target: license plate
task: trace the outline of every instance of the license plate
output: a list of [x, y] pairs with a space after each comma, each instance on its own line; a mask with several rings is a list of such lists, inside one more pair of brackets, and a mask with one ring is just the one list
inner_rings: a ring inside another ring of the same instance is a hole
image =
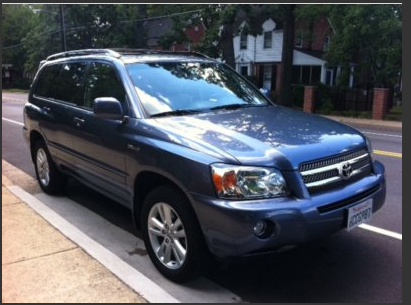
[[361, 224], [367, 222], [371, 220], [372, 211], [373, 199], [369, 199], [356, 205], [348, 209], [347, 231], [349, 231], [355, 228]]

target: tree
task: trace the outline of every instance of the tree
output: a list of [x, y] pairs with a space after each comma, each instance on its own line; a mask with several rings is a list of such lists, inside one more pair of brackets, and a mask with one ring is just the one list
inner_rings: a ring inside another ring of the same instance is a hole
[[[68, 4], [64, 6], [64, 12], [66, 27], [66, 32], [67, 50], [72, 50], [90, 48], [142, 48], [146, 46], [146, 34], [142, 25], [142, 20], [147, 17], [145, 5], [91, 4], [72, 5]], [[25, 65], [26, 71], [35, 71], [40, 61], [53, 53], [62, 52], [59, 26], [58, 5], [36, 5], [32, 7], [40, 11], [36, 15], [36, 22], [25, 37], [21, 39], [27, 54], [27, 59]]]
[[205, 26], [206, 30], [201, 42], [195, 47], [197, 51], [201, 52], [211, 57], [218, 58], [222, 58], [230, 67], [235, 67], [235, 63], [233, 41], [234, 30], [233, 25], [236, 19], [238, 11], [245, 5], [223, 4], [210, 4], [206, 5], [186, 5], [182, 6], [158, 5], [150, 5], [150, 13], [156, 15], [160, 14], [167, 15], [173, 15], [177, 13], [191, 12], [191, 14], [186, 14], [178, 15], [173, 17], [173, 28], [161, 38], [160, 42], [163, 48], [168, 49], [174, 43], [181, 43], [185, 41], [189, 41], [189, 39], [185, 34], [183, 28], [189, 25], [198, 25], [201, 23]]
[[294, 30], [295, 18], [294, 14], [295, 6], [294, 4], [288, 4], [284, 6], [284, 26], [283, 37], [282, 60], [282, 79], [281, 104], [291, 107], [293, 106], [293, 101], [291, 98], [291, 85], [292, 81], [293, 61], [294, 39]]
[[23, 78], [24, 74], [24, 63], [27, 57], [21, 40], [32, 27], [35, 22], [35, 15], [28, 5], [22, 5], [2, 4], [2, 64], [13, 64], [13, 70], [18, 73], [19, 77]]
[[353, 62], [358, 62], [358, 71], [363, 74], [367, 71], [371, 71], [371, 79], [374, 84], [381, 86], [389, 86], [396, 81], [397, 77], [402, 65], [402, 5], [343, 5], [333, 6], [330, 12], [330, 18], [336, 33], [332, 38], [330, 47], [327, 53], [327, 59], [330, 64], [334, 64], [341, 63], [347, 66]]

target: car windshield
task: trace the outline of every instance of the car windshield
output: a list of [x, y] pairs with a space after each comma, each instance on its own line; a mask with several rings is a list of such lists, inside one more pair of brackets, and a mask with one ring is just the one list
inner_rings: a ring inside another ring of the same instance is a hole
[[127, 64], [127, 69], [136, 89], [138, 95], [145, 109], [150, 116], [161, 116], [161, 114], [173, 114], [182, 115], [215, 109], [224, 109], [226, 105], [228, 110], [243, 107], [264, 106], [269, 103], [260, 92], [252, 87], [247, 82], [234, 72], [223, 64], [206, 62], [156, 62], [154, 63], [133, 63]]

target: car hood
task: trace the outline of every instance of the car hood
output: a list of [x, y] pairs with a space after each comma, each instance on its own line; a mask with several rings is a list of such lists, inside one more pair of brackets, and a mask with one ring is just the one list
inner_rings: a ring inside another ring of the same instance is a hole
[[163, 130], [168, 136], [168, 140], [210, 154], [225, 156], [230, 155], [241, 164], [248, 165], [272, 166], [285, 170], [297, 170], [300, 163], [330, 156], [360, 147], [366, 146], [364, 137], [354, 128], [323, 117], [289, 109], [281, 106], [275, 106], [244, 108], [236, 110], [211, 112], [196, 115], [173, 117], [165, 117], [147, 120], [157, 129]]

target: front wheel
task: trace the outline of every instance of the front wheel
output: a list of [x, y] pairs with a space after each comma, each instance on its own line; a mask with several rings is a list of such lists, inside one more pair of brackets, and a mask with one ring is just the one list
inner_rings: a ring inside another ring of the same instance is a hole
[[153, 190], [147, 197], [144, 203], [142, 214], [142, 232], [146, 248], [153, 263], [160, 272], [168, 278], [177, 282], [183, 282], [197, 275], [207, 260], [205, 258], [207, 251], [204, 246], [203, 237], [195, 216], [186, 198], [174, 188], [166, 186], [162, 186]]

